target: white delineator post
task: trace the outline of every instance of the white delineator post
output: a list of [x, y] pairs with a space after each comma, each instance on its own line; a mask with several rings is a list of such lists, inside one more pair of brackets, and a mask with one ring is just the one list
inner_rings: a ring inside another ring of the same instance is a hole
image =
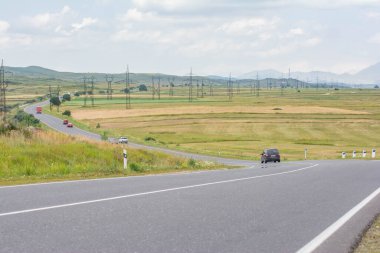
[[376, 150], [374, 149], [372, 149], [372, 158], [375, 158], [376, 156]]
[[354, 150], [352, 154], [352, 158], [356, 158], [356, 151]]
[[342, 158], [345, 159], [346, 157], [346, 153], [344, 152], [342, 152]]
[[128, 161], [127, 153], [126, 149], [123, 149], [124, 164], [124, 169], [127, 169]]
[[366, 150], [363, 150], [362, 157], [365, 158], [366, 156]]
[[305, 148], [304, 151], [304, 159], [307, 160], [307, 148]]

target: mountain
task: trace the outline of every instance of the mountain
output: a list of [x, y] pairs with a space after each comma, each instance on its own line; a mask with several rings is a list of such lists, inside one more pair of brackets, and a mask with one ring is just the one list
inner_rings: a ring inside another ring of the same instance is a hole
[[374, 80], [376, 84], [377, 83], [380, 83], [380, 62], [379, 62], [375, 64], [358, 72], [355, 76], [356, 76], [361, 79], [366, 80], [364, 79]]
[[[291, 72], [290, 77], [305, 81], [312, 82], [317, 82], [317, 80], [321, 83], [338, 82], [350, 84], [363, 84], [367, 85], [380, 83], [380, 62], [379, 62], [364, 69], [355, 74], [350, 74], [346, 73], [342, 74], [338, 74], [329, 72], [316, 71], [306, 72]], [[282, 73], [278, 71], [274, 70], [260, 70], [258, 71], [252, 71], [238, 76], [238, 78], [245, 79], [256, 79], [257, 74], [259, 77], [259, 79], [270, 78], [288, 78], [289, 73]]]

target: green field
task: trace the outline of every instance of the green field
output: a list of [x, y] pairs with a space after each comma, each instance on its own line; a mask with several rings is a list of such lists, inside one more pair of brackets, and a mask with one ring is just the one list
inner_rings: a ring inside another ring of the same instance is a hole
[[[303, 89], [298, 92], [294, 89], [261, 89], [259, 95], [251, 94], [250, 88], [241, 88], [240, 94], [235, 93], [230, 102], [224, 88], [215, 89], [213, 97], [206, 93], [203, 98], [197, 96], [193, 90], [193, 102], [189, 104], [186, 92], [188, 88], [184, 87], [171, 98], [164, 90], [160, 100], [153, 100], [149, 92], [133, 94], [131, 100], [132, 109], [125, 110], [125, 99], [123, 95], [115, 96], [111, 101], [102, 96], [95, 96], [94, 107], [87, 100], [87, 107], [83, 106], [83, 96], [66, 103], [62, 106], [61, 111], [67, 109], [73, 111], [73, 121], [79, 122], [87, 128], [101, 133], [106, 132], [113, 136], [125, 135], [136, 142], [199, 153], [228, 157], [251, 159], [259, 159], [260, 152], [267, 147], [278, 147], [286, 160], [304, 159], [304, 149], [308, 148], [308, 159], [338, 159], [342, 151], [349, 153], [356, 149], [359, 154], [365, 148], [369, 154], [371, 148], [376, 148], [380, 140], [380, 91], [376, 89]], [[101, 128], [95, 128], [98, 123]]]

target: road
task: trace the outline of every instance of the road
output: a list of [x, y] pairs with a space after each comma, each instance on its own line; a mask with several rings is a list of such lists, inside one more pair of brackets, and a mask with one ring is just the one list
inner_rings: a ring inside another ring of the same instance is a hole
[[[20, 186], [0, 187], [0, 252], [298, 252], [348, 252], [358, 236], [375, 214], [380, 212], [380, 161], [311, 161], [261, 165], [242, 161], [226, 160], [232, 164], [245, 164], [244, 169], [224, 170], [107, 179], [74, 181]], [[48, 124], [53, 124], [48, 115], [39, 115], [40, 119]]]

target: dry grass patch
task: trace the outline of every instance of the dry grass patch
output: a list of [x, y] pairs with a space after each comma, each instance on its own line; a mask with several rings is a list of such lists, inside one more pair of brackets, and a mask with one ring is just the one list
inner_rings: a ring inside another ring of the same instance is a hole
[[[353, 115], [370, 114], [367, 112], [350, 110], [337, 108], [313, 106], [284, 106], [278, 107], [260, 106], [262, 107], [254, 106], [234, 106], [230, 107], [224, 106], [179, 106], [181, 107], [169, 108], [136, 109], [129, 110], [117, 109], [73, 110], [72, 114], [74, 118], [79, 120], [88, 119], [122, 118], [126, 117], [147, 116], [170, 115], [193, 114], [209, 114], [216, 113], [214, 114], [227, 113], [250, 113], [273, 114], [349, 114]], [[281, 108], [281, 110], [274, 110], [274, 108]]]

